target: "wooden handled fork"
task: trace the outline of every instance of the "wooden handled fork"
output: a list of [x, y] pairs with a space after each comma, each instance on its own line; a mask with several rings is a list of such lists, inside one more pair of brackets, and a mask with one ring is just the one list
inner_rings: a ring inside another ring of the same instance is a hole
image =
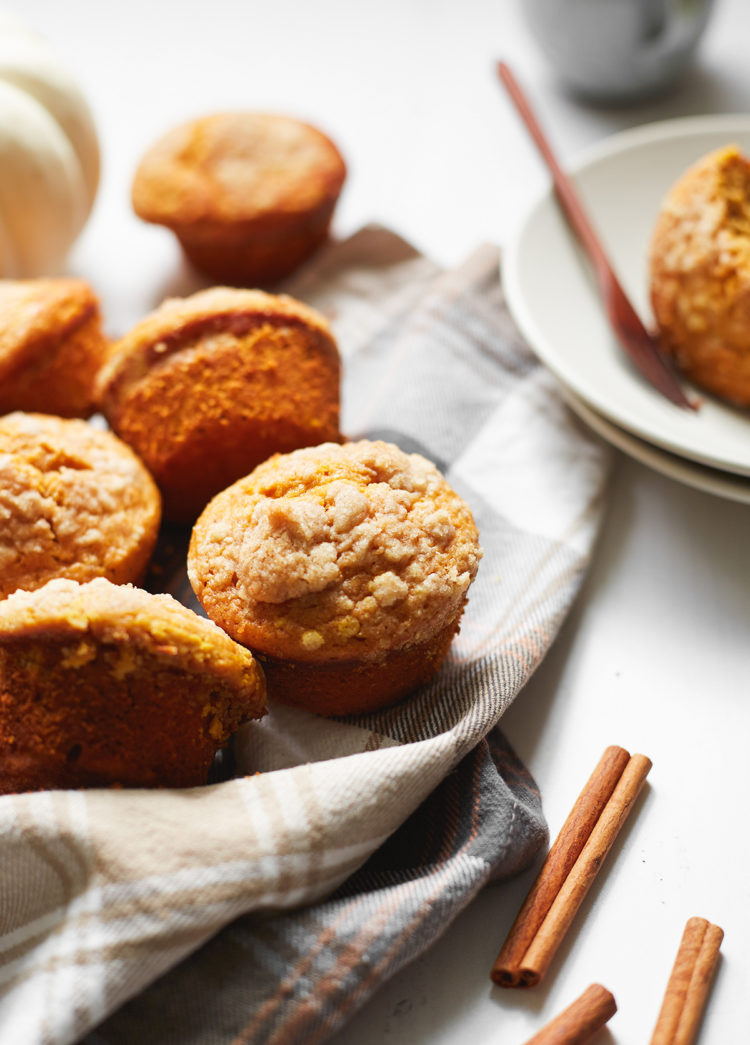
[[561, 168], [524, 94], [509, 67], [501, 60], [497, 65], [498, 75], [538, 148], [552, 176], [555, 193], [565, 216], [591, 261], [599, 290], [611, 325], [622, 347], [646, 380], [673, 403], [680, 407], [695, 410], [699, 406], [685, 395], [669, 362], [664, 355], [655, 336], [647, 330], [625, 293], [571, 181]]

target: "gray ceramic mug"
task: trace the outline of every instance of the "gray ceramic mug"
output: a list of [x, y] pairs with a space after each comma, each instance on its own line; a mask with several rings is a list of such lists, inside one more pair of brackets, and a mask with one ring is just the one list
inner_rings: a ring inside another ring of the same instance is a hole
[[518, 0], [531, 32], [554, 70], [571, 90], [591, 98], [615, 101], [641, 98], [666, 87], [687, 67], [707, 26], [714, 0]]

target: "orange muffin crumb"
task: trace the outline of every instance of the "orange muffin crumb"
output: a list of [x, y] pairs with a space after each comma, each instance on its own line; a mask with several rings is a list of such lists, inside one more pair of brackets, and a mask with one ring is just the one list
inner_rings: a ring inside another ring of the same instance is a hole
[[154, 476], [163, 494], [165, 515], [172, 520], [193, 521], [211, 497], [276, 451], [285, 451], [339, 437], [340, 358], [336, 344], [324, 317], [288, 296], [273, 296], [260, 291], [214, 288], [186, 298], [167, 301], [116, 344], [100, 378], [102, 409], [114, 431], [135, 449]]
[[363, 441], [341, 445], [328, 444], [275, 456], [213, 499], [195, 524], [188, 557], [188, 574], [196, 595], [213, 621], [260, 656], [266, 669], [271, 696], [326, 714], [366, 710], [393, 702], [435, 674], [456, 632], [481, 555], [472, 513], [430, 462], [387, 443]]
[[317, 128], [288, 116], [250, 112], [230, 112], [207, 115], [174, 128], [148, 150], [136, 171], [132, 191], [133, 208], [143, 220], [167, 226], [176, 234], [188, 259], [199, 270], [218, 282], [249, 286], [269, 286], [294, 270], [327, 238], [332, 215], [346, 176], [346, 166], [335, 144]]
[[88, 417], [96, 406], [94, 392], [96, 375], [106, 353], [107, 341], [102, 332], [98, 299], [89, 285], [82, 280], [65, 278], [51, 279], [0, 280], [0, 414], [18, 410], [46, 413], [66, 417]]
[[733, 144], [705, 156], [685, 173], [670, 190], [660, 211], [651, 242], [650, 275], [651, 298], [661, 342], [688, 378], [701, 387], [734, 404], [750, 407], [750, 163]]

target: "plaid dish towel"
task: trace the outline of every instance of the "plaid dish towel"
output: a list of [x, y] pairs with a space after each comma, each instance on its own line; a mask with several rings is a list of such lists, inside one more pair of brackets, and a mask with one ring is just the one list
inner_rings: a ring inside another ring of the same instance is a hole
[[[235, 776], [202, 788], [180, 791], [60, 791], [0, 797], [0, 1040], [15, 1045], [125, 1045], [140, 1040], [168, 1045], [288, 1045], [323, 1041], [389, 976], [424, 950], [491, 877], [514, 874], [529, 862], [547, 837], [539, 795], [495, 725], [550, 646], [583, 576], [597, 530], [607, 461], [606, 450], [582, 431], [509, 321], [500, 290], [497, 249], [484, 246], [456, 271], [444, 273], [392, 233], [374, 226], [326, 249], [288, 289], [329, 315], [345, 358], [343, 431], [351, 437], [384, 437], [434, 460], [473, 509], [485, 554], [451, 655], [436, 679], [397, 707], [366, 716], [328, 721], [295, 709], [275, 707], [263, 721], [245, 726], [234, 744]], [[189, 602], [182, 558], [164, 587]]]

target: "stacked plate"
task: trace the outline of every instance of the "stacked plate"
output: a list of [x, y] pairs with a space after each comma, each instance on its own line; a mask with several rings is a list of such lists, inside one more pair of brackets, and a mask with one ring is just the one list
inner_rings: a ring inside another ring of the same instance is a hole
[[[587, 263], [580, 251], [550, 190], [531, 207], [503, 258], [503, 280], [509, 306], [527, 342], [559, 380], [571, 408], [602, 437], [641, 462], [681, 482], [736, 501], [750, 503], [750, 410], [738, 410], [707, 395], [690, 393], [702, 403], [696, 412], [676, 408], [636, 372], [611, 332]], [[661, 122], [618, 134], [589, 152], [571, 169], [580, 193], [626, 292], [649, 325], [648, 246], [659, 208], [668, 189], [693, 162], [714, 149], [733, 143], [750, 154], [750, 116], [730, 115], [691, 118]]]

